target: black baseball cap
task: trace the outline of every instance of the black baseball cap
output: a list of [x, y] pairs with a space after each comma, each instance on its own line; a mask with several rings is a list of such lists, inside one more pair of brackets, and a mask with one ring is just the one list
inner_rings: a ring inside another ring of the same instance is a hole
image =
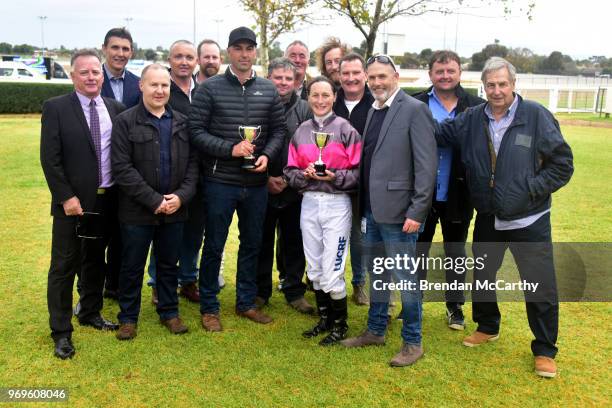
[[256, 35], [252, 30], [248, 28], [243, 26], [244, 27], [239, 27], [231, 31], [229, 36], [228, 47], [230, 47], [235, 44], [241, 41], [245, 41], [250, 42], [257, 47]]

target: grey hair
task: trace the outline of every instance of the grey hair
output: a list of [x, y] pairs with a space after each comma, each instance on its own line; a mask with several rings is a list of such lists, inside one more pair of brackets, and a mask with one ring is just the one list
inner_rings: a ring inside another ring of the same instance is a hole
[[295, 76], [296, 72], [296, 68], [294, 64], [287, 58], [283, 57], [273, 59], [269, 64], [268, 67], [268, 76], [269, 78], [272, 73], [272, 71], [278, 69], [291, 70], [294, 74]]
[[74, 68], [75, 62], [79, 57], [89, 57], [89, 56], [97, 58], [99, 62], [101, 62], [98, 54], [96, 50], [92, 49], [80, 49], [73, 53], [71, 57], [70, 64], [71, 68]]
[[309, 49], [307, 45], [303, 42], [299, 40], [296, 40], [292, 42], [286, 47], [285, 54], [286, 55], [287, 55], [288, 49], [293, 46], [295, 45], [299, 45], [303, 47], [308, 51], [309, 51]]
[[497, 71], [501, 69], [506, 68], [509, 74], [511, 82], [515, 84], [516, 78], [516, 69], [510, 62], [503, 58], [499, 57], [490, 57], [485, 63], [481, 76], [481, 80], [485, 85], [487, 75], [493, 71]]

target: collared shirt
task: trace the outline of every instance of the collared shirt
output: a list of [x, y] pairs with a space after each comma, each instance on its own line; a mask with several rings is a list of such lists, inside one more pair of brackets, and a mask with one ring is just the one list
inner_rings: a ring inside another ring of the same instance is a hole
[[164, 194], [169, 194], [171, 174], [171, 150], [172, 128], [172, 114], [170, 110], [166, 109], [162, 116], [158, 118], [147, 110], [147, 115], [151, 121], [152, 124], [157, 128], [159, 135], [160, 161], [160, 189], [159, 193]]
[[103, 69], [105, 70], [106, 74], [109, 79], [110, 85], [114, 95], [115, 99], [120, 102], [123, 102], [123, 88], [125, 76], [125, 69], [123, 70], [121, 75], [117, 77], [113, 76], [106, 65], [107, 64], [103, 64]]
[[[238, 75], [236, 75], [232, 69], [231, 65], [229, 65], [229, 69], [232, 75], [233, 75], [237, 78], [239, 78]], [[247, 80], [256, 76], [255, 72], [252, 68], [251, 73], [251, 75]]]
[[313, 115], [315, 122], [321, 127], [323, 126], [327, 118], [328, 119], [333, 113], [333, 111], [331, 111], [326, 114], [327, 115], [321, 116]]
[[[496, 155], [498, 154], [504, 135], [514, 119], [518, 105], [519, 100], [517, 95], [515, 95], [513, 102], [506, 113], [501, 117], [499, 121], [496, 121], [491, 109], [490, 104], [486, 104], [484, 111], [489, 120], [489, 131]], [[514, 220], [501, 220], [496, 217], [494, 227], [497, 230], [511, 230], [525, 228], [531, 225], [539, 219], [543, 215], [550, 212], [550, 208], [540, 212], [529, 216]]]
[[397, 94], [400, 90], [399, 86], [384, 103], [383, 106], [378, 106], [378, 102], [376, 99], [373, 103], [372, 106], [375, 110], [379, 110], [385, 108], [390, 107], [393, 101]]
[[484, 111], [489, 120], [489, 130], [496, 155], [497, 155], [504, 135], [506, 131], [514, 119], [518, 105], [518, 96], [516, 94], [514, 99], [507, 112], [497, 121], [493, 115], [490, 104], [486, 104]]
[[[101, 96], [99, 95], [94, 98], [96, 105], [96, 110], [98, 114], [100, 124], [101, 144], [101, 164], [102, 180], [99, 187], [104, 188], [110, 187], [114, 184], [114, 180], [112, 176], [110, 158], [111, 142], [112, 122], [106, 106]], [[90, 126], [90, 106], [91, 98], [85, 96], [76, 91], [76, 93], [84, 113], [88, 126]]]
[[[438, 147], [438, 153], [439, 157], [437, 174], [436, 195], [436, 201], [442, 202], [446, 202], [448, 198], [448, 189], [450, 177], [452, 161], [452, 148], [448, 147]], [[429, 99], [428, 104], [433, 116], [436, 121], [441, 122], [447, 119], [456, 117], [456, 106], [449, 112], [442, 103], [435, 92], [434, 88], [428, 93]]]

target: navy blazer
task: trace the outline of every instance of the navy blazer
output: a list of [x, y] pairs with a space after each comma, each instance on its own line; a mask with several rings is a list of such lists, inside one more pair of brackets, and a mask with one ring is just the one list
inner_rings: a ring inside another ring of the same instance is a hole
[[[141, 92], [139, 86], [140, 78], [125, 68], [125, 74], [123, 86], [123, 101], [121, 101], [126, 108], [130, 108], [138, 104], [141, 98]], [[108, 77], [105, 69], [103, 67], [104, 80], [101, 95], [110, 98], [115, 99], [115, 97]]]

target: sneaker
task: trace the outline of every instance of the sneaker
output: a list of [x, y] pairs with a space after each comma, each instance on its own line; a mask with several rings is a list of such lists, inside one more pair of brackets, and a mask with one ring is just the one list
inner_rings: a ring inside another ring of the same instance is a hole
[[463, 345], [470, 347], [475, 347], [483, 344], [489, 342], [495, 341], [499, 339], [499, 334], [488, 334], [476, 331], [470, 335], [463, 340]]
[[339, 343], [348, 348], [361, 347], [373, 345], [385, 345], [385, 336], [379, 336], [374, 334], [367, 330], [360, 335], [356, 337], [349, 338], [342, 341]]
[[137, 327], [135, 323], [122, 323], [119, 328], [116, 334], [116, 338], [119, 340], [130, 340], [136, 337], [137, 333]]
[[369, 304], [369, 300], [365, 290], [365, 285], [361, 284], [363, 285], [353, 285], [353, 293], [352, 298], [353, 302], [357, 305], [367, 305]]
[[222, 332], [222, 327], [220, 322], [220, 318], [218, 313], [214, 314], [205, 313], [201, 315], [201, 320], [202, 326], [206, 331], [213, 332]]
[[557, 373], [557, 368], [554, 359], [544, 356], [535, 356], [535, 370], [536, 374], [542, 377], [549, 378], [554, 378]]
[[301, 297], [297, 299], [290, 302], [289, 303], [290, 306], [296, 310], [301, 313], [308, 314], [313, 314], [315, 310], [313, 306], [308, 303], [304, 297]]
[[450, 329], [457, 330], [464, 330], [465, 326], [464, 315], [460, 306], [452, 310], [447, 309], [446, 314], [447, 314], [448, 326]]
[[401, 367], [408, 366], [413, 364], [424, 355], [424, 352], [422, 346], [409, 344], [404, 343], [399, 353], [395, 355], [389, 363], [391, 367]]

